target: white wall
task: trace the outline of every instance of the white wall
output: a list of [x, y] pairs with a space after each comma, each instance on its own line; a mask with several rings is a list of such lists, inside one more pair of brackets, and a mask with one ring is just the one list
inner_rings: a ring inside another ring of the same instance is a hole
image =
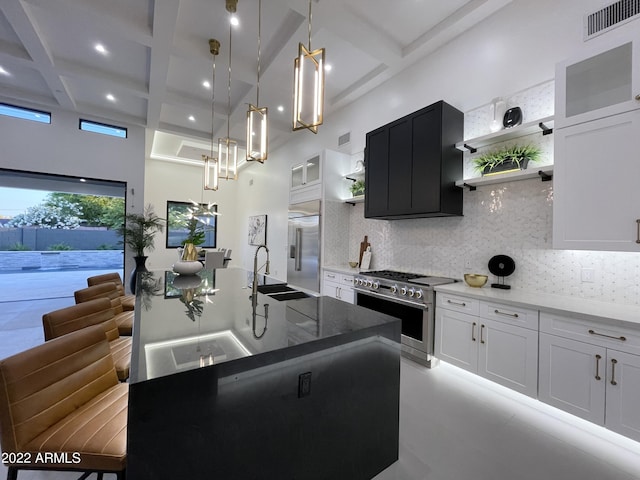
[[[118, 181], [127, 183], [127, 212], [138, 212], [142, 210], [144, 199], [144, 158], [145, 130], [141, 127], [121, 124], [128, 129], [128, 139], [123, 139], [79, 130], [79, 114], [53, 109], [51, 124], [44, 124], [4, 116], [0, 116], [0, 168]], [[132, 258], [128, 256], [125, 263], [125, 272], [129, 272], [134, 266]]]
[[[148, 159], [146, 163], [145, 190], [145, 202], [153, 205], [156, 212], [161, 218], [166, 218], [167, 201], [175, 201], [186, 202], [193, 201], [205, 203], [214, 202], [218, 204], [219, 215], [217, 221], [217, 247], [233, 248], [231, 265], [238, 265], [234, 246], [240, 243], [236, 237], [237, 229], [237, 213], [236, 206], [237, 186], [232, 182], [221, 180], [221, 185], [218, 191], [203, 191], [203, 169], [195, 166]], [[155, 238], [155, 250], [149, 253], [146, 267], [156, 269], [169, 269], [178, 259], [177, 249], [166, 249], [166, 229], [161, 233], [157, 234]]]

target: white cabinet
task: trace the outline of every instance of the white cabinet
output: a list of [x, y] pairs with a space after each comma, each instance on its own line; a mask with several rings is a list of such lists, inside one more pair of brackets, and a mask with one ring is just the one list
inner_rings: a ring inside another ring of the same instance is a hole
[[312, 200], [319, 200], [322, 196], [322, 155], [318, 154], [300, 163], [295, 164], [291, 166], [290, 177], [290, 204], [300, 203]]
[[517, 391], [533, 397], [537, 394], [538, 331], [537, 310], [512, 307], [493, 302], [480, 301], [466, 297], [437, 293], [435, 355], [442, 360], [453, 364]]
[[564, 249], [608, 250], [617, 251], [640, 251], [640, 190], [637, 185], [640, 174], [640, 163], [637, 159], [637, 140], [640, 136], [640, 110], [629, 112], [561, 129], [555, 131], [555, 152], [553, 212], [553, 248]]
[[594, 47], [585, 50], [575, 57], [560, 63], [556, 66], [556, 96], [555, 105], [556, 129], [617, 114], [640, 108], [640, 34], [637, 28], [625, 28], [596, 40]]
[[354, 276], [334, 271], [324, 270], [323, 277], [322, 294], [340, 300], [353, 304], [355, 303], [355, 295], [353, 287]]
[[617, 327], [604, 327], [594, 322], [543, 313], [540, 320], [541, 330], [546, 333], [540, 333], [539, 400], [634, 439], [640, 441], [640, 411], [637, 407], [640, 403], [640, 356], [629, 352], [637, 352], [640, 345], [640, 336], [637, 332]]

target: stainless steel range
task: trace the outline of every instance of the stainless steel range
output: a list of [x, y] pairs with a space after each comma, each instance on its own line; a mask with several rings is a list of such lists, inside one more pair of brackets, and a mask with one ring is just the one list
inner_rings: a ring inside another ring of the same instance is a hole
[[437, 285], [452, 283], [457, 280], [449, 278], [425, 276], [417, 274], [387, 270], [365, 272], [355, 276], [354, 287], [356, 294], [356, 304], [376, 311], [400, 318], [402, 322], [402, 351], [403, 355], [430, 368], [437, 364], [437, 359], [433, 358], [434, 346], [434, 325], [435, 321], [434, 304], [435, 293], [433, 287]]

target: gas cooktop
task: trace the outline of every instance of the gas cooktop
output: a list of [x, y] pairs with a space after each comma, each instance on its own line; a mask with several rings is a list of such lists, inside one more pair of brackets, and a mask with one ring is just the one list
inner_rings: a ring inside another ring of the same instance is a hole
[[379, 278], [396, 282], [403, 282], [425, 286], [433, 286], [443, 284], [452, 283], [456, 281], [450, 278], [427, 276], [419, 274], [389, 270], [379, 270], [377, 271], [361, 272], [360, 276]]

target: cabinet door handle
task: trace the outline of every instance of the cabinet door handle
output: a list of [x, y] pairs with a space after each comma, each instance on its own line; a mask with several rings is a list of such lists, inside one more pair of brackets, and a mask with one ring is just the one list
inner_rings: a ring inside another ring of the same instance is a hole
[[341, 289], [340, 287], [336, 287], [336, 298], [340, 299], [341, 297]]
[[513, 318], [517, 318], [520, 316], [516, 313], [510, 313], [502, 312], [497, 309], [495, 309], [494, 312], [496, 314], [513, 317]]
[[603, 334], [596, 332], [592, 329], [591, 329], [587, 331], [589, 334], [613, 339], [622, 341], [626, 341], [626, 337], [622, 336], [617, 336], [619, 337]]
[[637, 227], [637, 237], [635, 242], [639, 244], [640, 244], [640, 219], [636, 219]]
[[485, 344], [485, 342], [483, 338], [483, 333], [485, 326], [484, 324], [481, 325], [480, 334], [480, 342], [481, 344]]
[[599, 363], [602, 357], [598, 354], [595, 355], [596, 361], [596, 370], [595, 379], [599, 381], [601, 378], [599, 375]]
[[478, 323], [474, 322], [472, 324], [472, 333], [471, 338], [472, 336], [472, 341], [476, 342], [475, 333], [475, 329]]
[[611, 361], [612, 365], [611, 376], [611, 382], [610, 380], [611, 385], [617, 385], [617, 383], [615, 379], [615, 367], [617, 363], [617, 361], [616, 359], [612, 359]]
[[447, 302], [454, 305], [466, 307], [466, 303], [464, 302], [454, 302], [448, 299]]

